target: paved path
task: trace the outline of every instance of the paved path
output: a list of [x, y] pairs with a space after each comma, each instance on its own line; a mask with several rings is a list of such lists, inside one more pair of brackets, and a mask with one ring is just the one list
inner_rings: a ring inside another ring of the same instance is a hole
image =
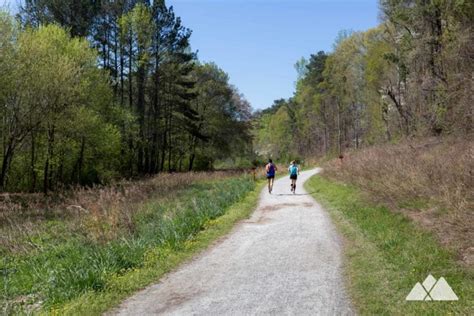
[[170, 273], [158, 283], [147, 288], [123, 302], [112, 314], [123, 315], [260, 315], [265, 314], [282, 315], [349, 315], [354, 314], [345, 292], [341, 272], [341, 243], [328, 216], [309, 194], [304, 191], [302, 183], [320, 170], [315, 169], [300, 173], [296, 195], [290, 194], [290, 181], [287, 177], [276, 180], [272, 196], [265, 189], [262, 193], [258, 208], [249, 220], [242, 222], [226, 238], [174, 272]]

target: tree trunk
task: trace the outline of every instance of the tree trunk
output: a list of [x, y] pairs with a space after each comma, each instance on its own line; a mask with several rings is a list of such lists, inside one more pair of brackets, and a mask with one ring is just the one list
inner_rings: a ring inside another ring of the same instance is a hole
[[33, 192], [36, 190], [37, 175], [36, 172], [35, 167], [36, 155], [35, 148], [35, 134], [33, 130], [31, 133], [31, 158], [30, 162], [31, 180], [31, 186], [30, 191]]
[[81, 147], [74, 171], [74, 179], [77, 183], [81, 183], [82, 170], [83, 166], [84, 155], [85, 147], [85, 139], [83, 136], [81, 139]]
[[133, 88], [132, 81], [133, 75], [132, 77], [133, 69], [133, 65], [132, 67], [133, 61], [133, 40], [131, 35], [130, 33], [129, 46], [129, 71], [128, 75], [129, 87], [129, 103], [130, 109], [133, 109]]
[[6, 187], [6, 182], [7, 176], [12, 158], [13, 157], [14, 147], [13, 142], [14, 141], [10, 140], [7, 146], [3, 156], [2, 169], [0, 175], [0, 189], [2, 192], [5, 191]]
[[336, 101], [338, 102], [337, 107], [337, 118], [338, 136], [338, 147], [339, 155], [342, 155], [342, 141], [341, 124], [341, 118], [340, 101]]
[[410, 121], [409, 114], [403, 107], [399, 99], [398, 100], [394, 93], [391, 89], [388, 89], [387, 92], [388, 95], [395, 105], [396, 108], [403, 120], [404, 124], [404, 129], [407, 136], [410, 134]]
[[124, 49], [122, 44], [120, 44], [120, 92], [120, 96], [121, 103], [122, 107], [125, 103], [124, 98], [124, 69], [125, 65], [124, 54]]
[[192, 136], [191, 139], [191, 152], [189, 158], [189, 162], [188, 171], [192, 171], [193, 166], [195, 158], [195, 154], [196, 150], [197, 140], [196, 136]]
[[50, 188], [51, 182], [50, 178], [51, 178], [50, 158], [51, 158], [53, 154], [54, 134], [54, 126], [50, 126], [48, 129], [48, 139], [47, 154], [44, 169], [43, 190], [43, 191], [46, 196]]
[[189, 166], [188, 171], [192, 171], [193, 170], [193, 166], [195, 158], [195, 154], [194, 152], [190, 155], [189, 162]]
[[161, 172], [164, 171], [164, 166], [166, 154], [166, 146], [167, 148], [166, 139], [167, 139], [166, 130], [163, 134], [163, 138], [161, 154], [160, 170]]

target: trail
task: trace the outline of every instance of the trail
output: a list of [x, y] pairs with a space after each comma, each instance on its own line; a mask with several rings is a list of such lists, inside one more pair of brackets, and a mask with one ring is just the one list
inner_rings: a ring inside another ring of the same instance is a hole
[[158, 283], [147, 288], [126, 300], [110, 314], [121, 315], [254, 315], [269, 314], [302, 315], [350, 315], [355, 314], [345, 292], [341, 269], [341, 242], [328, 216], [321, 207], [302, 187], [303, 182], [320, 170], [316, 169], [300, 173], [296, 195], [290, 194], [290, 180], [286, 177], [275, 181], [273, 194], [269, 194], [266, 188], [262, 192], [258, 207], [251, 218], [239, 224], [226, 238], [174, 272], [170, 273]]

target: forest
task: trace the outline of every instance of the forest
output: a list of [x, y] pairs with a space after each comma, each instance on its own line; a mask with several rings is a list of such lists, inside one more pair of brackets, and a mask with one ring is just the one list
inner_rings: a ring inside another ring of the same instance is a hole
[[190, 46], [191, 31], [164, 1], [82, 1], [26, 0], [16, 16], [0, 11], [0, 54], [1, 154], [0, 191], [45, 192], [76, 185], [90, 185], [122, 178], [134, 178], [166, 171], [211, 170], [218, 161], [234, 164], [247, 160], [251, 153], [251, 107], [240, 92], [229, 83], [229, 76], [214, 63], [201, 63]]
[[473, 108], [474, 34], [473, 30], [474, 12], [473, 2], [440, 0], [432, 1], [422, 1], [380, 0], [379, 5], [383, 22], [377, 27], [363, 32], [341, 31], [331, 52], [320, 51], [295, 63], [298, 75], [294, 97], [276, 100], [271, 107], [256, 113], [255, 150], [261, 155], [273, 156], [277, 159], [301, 159], [326, 155], [343, 157], [346, 151], [372, 145], [412, 138], [452, 135], [463, 138], [472, 136]]
[[473, 111], [472, 107], [474, 38], [472, 29], [474, 14], [473, 4], [468, 1], [418, 1], [380, 0], [381, 25], [366, 31], [340, 31], [331, 52], [320, 51], [296, 62], [297, 77], [295, 94], [290, 98], [276, 100], [271, 107], [253, 113], [249, 102], [229, 81], [229, 76], [214, 63], [201, 63], [190, 45], [191, 31], [164, 1], [80, 1], [26, 0], [15, 17], [5, 12], [0, 14], [0, 52], [1, 156], [0, 187], [3, 192], [45, 192], [76, 185], [104, 184], [119, 178], [135, 178], [162, 172], [208, 170], [218, 167], [250, 166], [257, 161], [271, 157], [280, 160], [341, 156], [348, 150], [415, 137], [452, 135], [466, 137], [472, 135]]

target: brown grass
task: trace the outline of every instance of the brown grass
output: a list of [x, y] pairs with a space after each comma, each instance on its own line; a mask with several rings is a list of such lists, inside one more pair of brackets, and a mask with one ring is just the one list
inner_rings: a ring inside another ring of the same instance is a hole
[[170, 199], [178, 192], [196, 182], [209, 181], [233, 176], [244, 171], [221, 171], [217, 172], [198, 172], [169, 174], [165, 173], [145, 179], [136, 181], [123, 180], [110, 185], [87, 188], [82, 187], [45, 196], [41, 194], [0, 194], [0, 251], [17, 252], [26, 252], [38, 247], [37, 243], [31, 240], [44, 229], [43, 224], [51, 220], [60, 220], [66, 227], [66, 232], [80, 234], [95, 242], [105, 242], [113, 239], [123, 233], [130, 233], [134, 231], [132, 216], [139, 209], [142, 202], [151, 199]]
[[402, 212], [416, 222], [434, 232], [442, 243], [456, 250], [459, 254], [459, 259], [470, 266], [474, 261], [474, 183], [473, 178], [474, 156], [474, 140], [447, 138], [443, 139], [429, 139], [405, 141], [397, 145], [385, 145], [347, 153], [342, 161], [338, 159], [332, 160], [325, 165], [325, 176], [353, 184], [367, 192], [378, 202], [382, 202], [390, 206], [393, 210]]

